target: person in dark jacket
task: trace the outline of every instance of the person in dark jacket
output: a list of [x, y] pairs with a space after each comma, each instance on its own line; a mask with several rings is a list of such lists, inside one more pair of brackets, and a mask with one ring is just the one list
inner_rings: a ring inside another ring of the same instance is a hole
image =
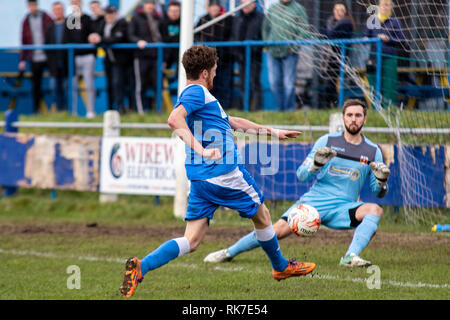
[[[72, 79], [72, 106], [73, 110], [76, 110], [78, 101], [78, 79], [79, 75], [82, 75], [87, 95], [86, 108], [87, 112], [85, 117], [92, 118], [95, 116], [95, 103], [96, 91], [94, 83], [95, 60], [96, 56], [96, 49], [76, 49], [74, 52], [75, 61], [74, 62], [75, 73]], [[81, 44], [85, 44], [90, 43], [90, 38], [96, 35], [92, 27], [92, 21], [90, 17], [82, 12], [81, 0], [71, 0], [73, 12], [66, 20], [64, 34], [64, 43]]]
[[95, 0], [94, 0], [89, 3], [91, 13], [92, 27], [93, 32], [100, 33], [100, 30], [104, 22], [105, 18], [105, 13], [99, 1]]
[[[252, 1], [252, 3], [243, 8], [239, 14], [234, 18], [232, 29], [232, 41], [257, 40], [255, 41], [262, 40], [262, 25], [264, 18], [264, 14], [256, 9], [256, 3]], [[250, 70], [250, 110], [253, 111], [260, 109], [262, 104], [261, 95], [261, 88], [260, 77], [262, 61], [262, 47], [253, 46], [251, 47]], [[242, 98], [242, 106], [244, 105], [245, 85], [245, 70], [246, 65], [245, 60], [245, 47], [233, 47], [235, 61], [239, 64], [240, 86]], [[243, 0], [242, 3], [249, 2], [252, 0]]]
[[133, 16], [128, 27], [128, 40], [137, 44], [140, 49], [134, 50], [134, 58], [133, 62], [135, 79], [135, 94], [136, 106], [139, 114], [143, 114], [145, 109], [151, 109], [151, 99], [146, 99], [146, 92], [148, 88], [152, 88], [155, 93], [156, 89], [156, 72], [157, 50], [153, 48], [144, 48], [148, 43], [161, 42], [161, 35], [159, 29], [160, 20], [155, 10], [155, 0], [143, 0], [143, 5]]
[[[231, 47], [217, 47], [217, 52], [219, 59], [217, 63], [217, 72], [211, 92], [218, 100], [224, 109], [230, 109], [232, 105], [233, 70], [233, 51]], [[230, 16], [200, 31], [194, 35], [194, 42], [200, 42], [225, 41], [230, 41], [233, 21], [231, 16]], [[210, 0], [207, 7], [208, 13], [199, 19], [197, 26], [198, 27], [218, 17], [223, 13], [223, 9], [221, 6], [220, 0]]]
[[[48, 50], [46, 53], [48, 60], [47, 62], [51, 77], [52, 99], [52, 107], [54, 106], [58, 111], [67, 110], [67, 71], [68, 67], [67, 60], [67, 54], [66, 50]], [[52, 8], [53, 22], [47, 30], [45, 37], [45, 44], [63, 44], [63, 38], [65, 25], [64, 4], [58, 1], [53, 3]]]
[[[23, 20], [22, 25], [22, 45], [41, 45], [45, 44], [45, 33], [52, 23], [51, 17], [43, 11], [39, 10], [37, 0], [28, 0], [27, 2], [29, 12]], [[32, 75], [32, 86], [33, 108], [34, 112], [36, 113], [40, 112], [40, 104], [43, 96], [41, 87], [43, 74], [44, 70], [47, 66], [47, 57], [44, 50], [25, 50], [20, 52], [20, 61], [18, 67], [20, 71], [25, 71], [27, 60], [30, 64]]]
[[[109, 98], [108, 109], [113, 110], [111, 109], [118, 110], [121, 114], [125, 111], [124, 107], [125, 87], [127, 83], [128, 68], [130, 67], [131, 55], [130, 51], [126, 49], [113, 49], [106, 47], [105, 50], [106, 55], [104, 60], [108, 91], [110, 93]], [[105, 9], [104, 21], [99, 25], [100, 44], [109, 45], [128, 42], [128, 22], [123, 18], [119, 17], [117, 8], [113, 5], [108, 5]]]
[[[180, 2], [172, 0], [168, 4], [166, 15], [162, 22], [160, 26], [160, 31], [162, 38], [162, 42], [173, 43], [178, 43], [180, 34], [180, 19], [181, 7]], [[179, 57], [179, 48], [165, 48], [164, 51], [164, 61], [166, 64], [166, 68], [171, 68], [174, 63], [177, 64]]]
[[[373, 26], [369, 22], [364, 35], [368, 38], [379, 38], [383, 41], [382, 52], [382, 78], [381, 84], [382, 104], [385, 108], [391, 103], [395, 105], [397, 101], [398, 71], [398, 60], [399, 50], [402, 50], [406, 40], [401, 22], [393, 14], [393, 6], [394, 4], [392, 0], [378, 0], [378, 15], [376, 18], [376, 22]], [[374, 42], [371, 46], [371, 53], [367, 69], [367, 76], [372, 87], [375, 87], [376, 78], [375, 77], [376, 63], [377, 59], [376, 57], [377, 47]]]
[[[354, 26], [354, 21], [345, 2], [343, 1], [335, 1], [333, 9], [333, 15], [327, 19], [326, 26], [323, 31], [324, 35], [329, 39], [341, 39], [350, 38], [353, 36]], [[340, 68], [341, 50], [339, 46], [332, 46], [332, 52], [328, 58], [326, 76], [327, 78], [324, 82], [324, 96], [321, 105], [327, 108], [332, 107], [336, 107], [338, 103], [337, 89], [337, 85], [340, 73]]]

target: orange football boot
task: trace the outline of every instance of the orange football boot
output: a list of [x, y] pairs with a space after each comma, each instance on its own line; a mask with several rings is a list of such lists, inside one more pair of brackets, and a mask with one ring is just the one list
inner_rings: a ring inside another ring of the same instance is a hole
[[128, 259], [125, 265], [125, 274], [121, 288], [121, 292], [123, 297], [132, 297], [138, 285], [143, 279], [141, 270], [140, 266], [141, 262], [138, 258], [134, 257]]
[[315, 263], [309, 262], [297, 262], [294, 257], [293, 259], [289, 260], [289, 262], [287, 268], [283, 271], [279, 271], [273, 270], [272, 272], [272, 276], [274, 279], [279, 281], [290, 277], [302, 276], [308, 274], [314, 270], [316, 265]]

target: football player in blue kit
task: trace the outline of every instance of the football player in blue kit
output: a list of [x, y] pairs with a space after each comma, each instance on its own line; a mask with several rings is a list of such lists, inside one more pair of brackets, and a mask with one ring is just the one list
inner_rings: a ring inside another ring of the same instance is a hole
[[201, 45], [192, 47], [183, 54], [182, 62], [187, 76], [187, 85], [180, 95], [168, 119], [168, 124], [186, 145], [186, 159], [185, 164], [187, 177], [191, 181], [189, 199], [185, 218], [187, 222], [184, 236], [167, 241], [141, 260], [136, 257], [128, 258], [125, 267], [125, 274], [120, 291], [124, 297], [131, 297], [146, 273], [162, 266], [179, 257], [196, 250], [204, 237], [215, 211], [220, 205], [236, 210], [241, 217], [251, 219], [254, 225], [255, 241], [266, 253], [272, 265], [272, 277], [278, 281], [291, 277], [305, 275], [314, 270], [316, 264], [308, 262], [298, 262], [294, 259], [288, 260], [282, 255], [272, 224], [270, 214], [264, 203], [264, 197], [253, 179], [243, 166], [234, 141], [233, 130], [251, 131], [258, 134], [269, 134], [280, 139], [296, 138], [301, 132], [295, 131], [281, 130], [259, 125], [243, 118], [231, 117], [224, 111], [219, 102], [210, 92], [216, 72], [218, 59], [216, 49]]
[[[373, 203], [365, 203], [358, 200], [365, 181], [369, 179], [371, 191], [378, 197], [383, 197], [388, 190], [387, 183], [390, 172], [389, 168], [384, 164], [382, 154], [379, 147], [361, 134], [361, 130], [367, 119], [367, 108], [364, 102], [356, 99], [347, 99], [342, 107], [344, 127], [343, 132], [325, 135], [318, 139], [307, 157], [297, 170], [297, 175], [300, 181], [307, 181], [316, 177], [316, 180], [308, 192], [301, 196], [297, 202], [286, 211], [274, 225], [274, 229], [279, 240], [289, 236], [292, 232], [287, 222], [287, 218], [291, 210], [302, 203], [313, 206], [319, 212], [321, 219], [321, 224], [333, 229], [355, 229], [353, 237], [347, 251], [340, 261], [340, 265], [350, 267], [371, 265], [370, 261], [362, 259], [359, 255], [368, 244], [376, 231], [383, 212], [381, 207]], [[239, 254], [259, 247], [253, 232], [243, 237], [230, 247], [211, 253], [205, 257], [204, 261], [213, 263], [229, 261]], [[366, 163], [353, 160], [349, 159], [365, 159]]]

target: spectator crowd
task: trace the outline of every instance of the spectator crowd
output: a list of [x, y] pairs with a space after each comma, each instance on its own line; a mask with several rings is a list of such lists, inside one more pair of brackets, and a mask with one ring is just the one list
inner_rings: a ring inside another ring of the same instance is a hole
[[[53, 2], [50, 14], [39, 9], [38, 0], [27, 0], [28, 12], [22, 22], [22, 44], [91, 44], [103, 48], [108, 108], [124, 112], [137, 112], [141, 114], [155, 110], [155, 95], [147, 95], [148, 89], [156, 90], [157, 68], [178, 69], [179, 48], [165, 48], [163, 52], [163, 66], [157, 66], [157, 49], [145, 47], [150, 43], [179, 43], [181, 3], [175, 0], [167, 1], [160, 11], [158, 0], [142, 0], [130, 18], [121, 17], [116, 7], [110, 4], [103, 8], [98, 0], [89, 2], [90, 15], [82, 11], [82, 0], [71, 0], [71, 13], [66, 15], [67, 9], [61, 1]], [[42, 111], [42, 79], [45, 68], [49, 71], [53, 105], [59, 110], [67, 110], [67, 91], [72, 90], [72, 106], [77, 106], [80, 87], [85, 92], [86, 118], [96, 117], [95, 102], [96, 98], [95, 73], [96, 57], [102, 49], [96, 48], [74, 50], [74, 74], [72, 79], [68, 79], [68, 50], [23, 50], [20, 54], [19, 70], [24, 71], [28, 65], [32, 75], [32, 90], [34, 113]], [[265, 13], [253, 0], [242, 0], [241, 3], [250, 3], [237, 13], [194, 34], [194, 42], [262, 40], [297, 40], [313, 38], [305, 8], [296, 0], [276, 0]], [[278, 111], [295, 111], [300, 103], [295, 92], [299, 48], [291, 45], [266, 46], [268, 78]], [[224, 109], [243, 108], [244, 86], [246, 60], [244, 47], [217, 47], [219, 60], [212, 93], [220, 102]], [[392, 14], [392, 0], [379, 0], [381, 26], [380, 30], [365, 30], [368, 37], [380, 37], [384, 43], [384, 51], [394, 57], [402, 41], [401, 24]], [[356, 27], [345, 1], [336, 1], [331, 15], [321, 31], [323, 36], [330, 39], [351, 38]], [[262, 91], [260, 78], [263, 62], [263, 46], [251, 46], [250, 78], [250, 111], [262, 109]], [[336, 59], [330, 59], [325, 70], [329, 76], [323, 85], [322, 107], [336, 106], [337, 101], [337, 82], [340, 66]], [[202, 25], [224, 14], [225, 10], [220, 0], [206, 0], [205, 8], [207, 13], [199, 19], [196, 26]], [[233, 100], [233, 83], [236, 68], [239, 73], [240, 101]], [[136, 43], [137, 49], [112, 49], [108, 46], [120, 43]], [[385, 84], [386, 95], [393, 96], [392, 89], [395, 85], [392, 80]], [[396, 67], [396, 58], [383, 59], [383, 64]], [[333, 51], [339, 56], [339, 46]]]

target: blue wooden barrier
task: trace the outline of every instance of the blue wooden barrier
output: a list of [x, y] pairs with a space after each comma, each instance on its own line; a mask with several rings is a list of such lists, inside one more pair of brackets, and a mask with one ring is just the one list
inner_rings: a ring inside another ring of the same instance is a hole
[[[14, 127], [11, 123], [18, 121], [18, 115], [15, 109], [10, 109], [5, 112], [5, 130], [4, 128], [5, 133], [16, 133], [18, 132], [18, 128]], [[3, 188], [3, 197], [9, 197], [15, 195], [17, 192], [17, 187], [13, 183], [10, 185], [4, 185]], [[8, 153], [8, 150], [3, 151], [7, 153]]]

